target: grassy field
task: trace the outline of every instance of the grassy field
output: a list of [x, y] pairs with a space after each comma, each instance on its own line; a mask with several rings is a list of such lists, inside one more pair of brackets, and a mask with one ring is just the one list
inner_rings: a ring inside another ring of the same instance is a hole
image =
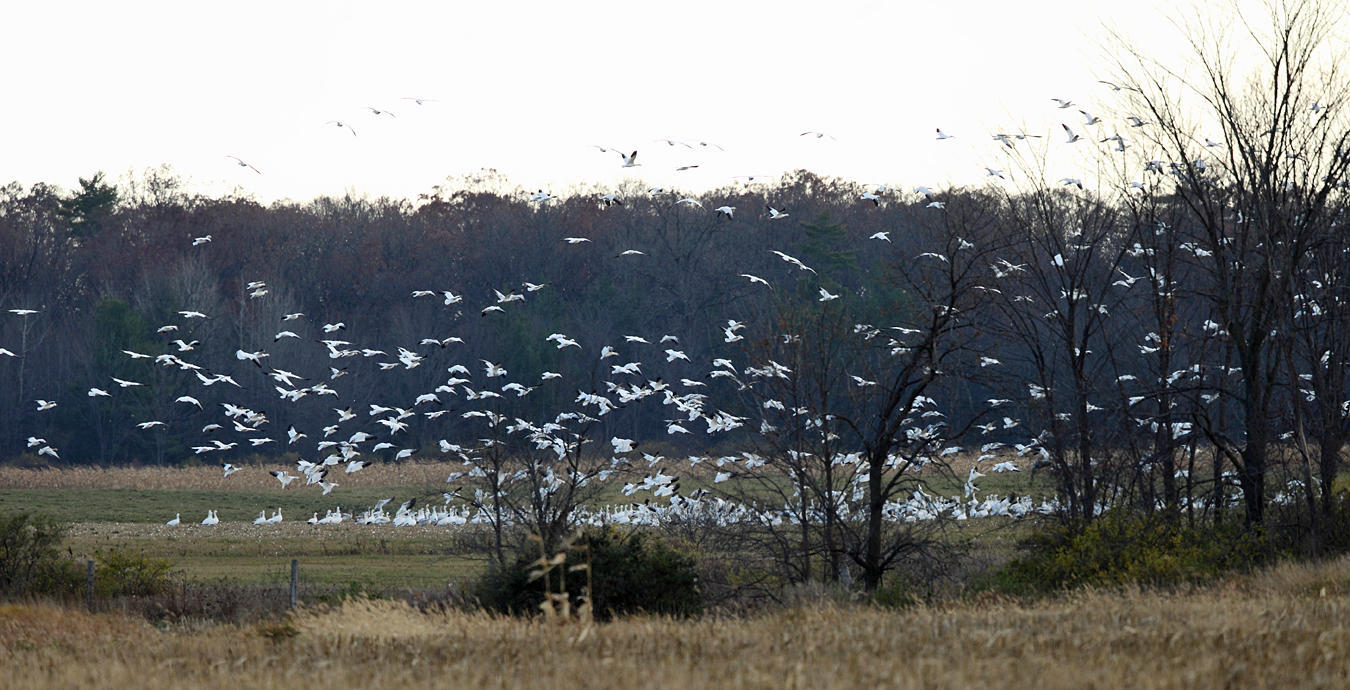
[[[346, 512], [360, 511], [387, 497], [399, 502], [415, 497], [440, 504], [447, 465], [407, 463], [372, 467], [348, 478], [340, 492], [326, 497], [313, 487], [284, 489], [266, 472], [277, 467], [251, 467], [225, 479], [217, 467], [32, 470], [0, 467], [0, 512], [43, 512], [71, 525], [64, 547], [78, 558], [93, 558], [112, 549], [168, 560], [188, 581], [209, 582], [223, 579], [240, 584], [282, 584], [288, 581], [290, 559], [298, 559], [305, 584], [393, 588], [437, 589], [480, 573], [483, 563], [466, 544], [481, 528], [394, 527], [390, 525], [361, 526], [350, 522], [329, 526], [308, 525], [303, 522], [313, 514], [340, 507]], [[265, 508], [269, 515], [280, 507], [286, 520], [276, 525], [255, 526], [250, 523]], [[198, 524], [208, 510], [216, 510], [222, 523], [211, 528]], [[180, 512], [183, 524], [172, 528], [163, 524]]]
[[[387, 497], [396, 504], [413, 497], [439, 505], [446, 475], [459, 463], [405, 463], [396, 465], [376, 465], [340, 479], [343, 484], [333, 495], [323, 497], [315, 487], [283, 487], [266, 472], [286, 466], [252, 465], [226, 479], [217, 467], [24, 469], [0, 466], [0, 512], [44, 512], [72, 525], [65, 546], [78, 558], [93, 558], [111, 548], [168, 560], [187, 581], [208, 582], [224, 579], [243, 584], [281, 584], [288, 580], [290, 559], [298, 559], [304, 583], [323, 585], [433, 589], [464, 580], [483, 570], [482, 551], [468, 542], [481, 536], [482, 528], [394, 527], [390, 525], [361, 526], [348, 522], [334, 526], [310, 526], [303, 522], [313, 514], [340, 507], [347, 512], [360, 511]], [[1026, 531], [1001, 521], [967, 521], [953, 531], [954, 538], [979, 539], [989, 552], [1001, 558], [1011, 553], [1012, 541]], [[1030, 477], [1024, 474], [995, 474], [981, 480], [982, 490], [995, 494], [1027, 492]], [[280, 508], [286, 519], [279, 525], [252, 526], [259, 511]], [[686, 489], [711, 481], [712, 468], [707, 463], [687, 473]], [[198, 525], [209, 509], [217, 511], [222, 523], [211, 528]], [[961, 493], [960, 482], [934, 476], [946, 492]], [[627, 502], [616, 487], [600, 501]], [[170, 529], [163, 523], [180, 513], [184, 524]], [[959, 473], [969, 469], [957, 463]]]
[[333, 527], [284, 522], [278, 525], [254, 526], [247, 523], [226, 523], [213, 527], [190, 525], [176, 527], [128, 523], [78, 523], [71, 527], [64, 545], [79, 557], [95, 558], [100, 552], [111, 548], [170, 561], [181, 575], [191, 581], [228, 580], [242, 584], [280, 584], [288, 582], [291, 558], [299, 561], [302, 581], [311, 584], [361, 585], [367, 588], [384, 587], [434, 588], [461, 581], [481, 571], [484, 561], [469, 554], [474, 550], [464, 544], [463, 532], [427, 526], [397, 528], [387, 525], [362, 526], [347, 522]]
[[[304, 520], [312, 514], [339, 507], [360, 510], [384, 498], [393, 498], [396, 504], [415, 496], [439, 502], [441, 493], [449, 488], [444, 479], [450, 472], [460, 469], [459, 463], [413, 463], [373, 465], [356, 474], [339, 476], [340, 488], [329, 496], [321, 496], [316, 487], [302, 487], [298, 481], [285, 490], [268, 472], [274, 470], [294, 471], [293, 465], [252, 465], [226, 479], [217, 467], [166, 468], [138, 467], [117, 468], [25, 469], [0, 466], [0, 510], [40, 510], [71, 522], [160, 523], [181, 513], [183, 522], [200, 522], [208, 510], [216, 510], [223, 522], [252, 521], [260, 510], [281, 508], [288, 520]], [[991, 473], [978, 481], [981, 495], [1029, 495], [1042, 498], [1052, 493], [1044, 472], [1033, 481], [1030, 472], [1013, 473]], [[930, 494], [960, 495], [971, 462], [958, 459], [951, 464], [956, 478], [932, 472], [924, 475]], [[711, 487], [715, 466], [706, 463], [679, 471], [684, 491]], [[627, 503], [616, 483], [598, 498], [602, 502]]]
[[407, 463], [399, 465], [378, 465], [339, 479], [341, 488], [330, 496], [322, 496], [315, 487], [301, 487], [298, 481], [285, 489], [267, 472], [282, 469], [294, 472], [294, 466], [250, 466], [226, 479], [216, 467], [176, 468], [86, 468], [35, 470], [0, 467], [0, 510], [39, 510], [71, 523], [163, 523], [181, 513], [183, 523], [199, 523], [208, 510], [216, 510], [222, 522], [250, 522], [264, 509], [271, 511], [280, 508], [288, 520], [303, 521], [316, 512], [342, 507], [347, 512], [363, 509], [384, 498], [394, 498], [396, 503], [415, 497], [434, 497], [439, 502], [449, 470], [446, 463]]
[[638, 617], [593, 626], [578, 621], [514, 620], [457, 611], [420, 612], [399, 602], [350, 600], [339, 607], [302, 609], [282, 620], [250, 625], [183, 623], [156, 627], [137, 617], [88, 613], [52, 604], [0, 604], [0, 657], [6, 661], [0, 687], [279, 688], [302, 685], [329, 688], [439, 687], [656, 688], [841, 688], [884, 687], [992, 688], [1343, 688], [1350, 681], [1350, 562], [1344, 558], [1321, 564], [1290, 564], [1183, 592], [1084, 591], [1028, 603], [995, 597], [893, 610], [850, 604], [817, 603], [746, 616], [710, 616], [684, 621]]

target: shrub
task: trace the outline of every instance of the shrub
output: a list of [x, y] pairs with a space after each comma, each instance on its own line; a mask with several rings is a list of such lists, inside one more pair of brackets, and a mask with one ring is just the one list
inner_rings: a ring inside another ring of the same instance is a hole
[[[587, 570], [576, 566], [589, 562], [592, 612], [597, 619], [606, 620], [616, 615], [643, 612], [684, 617], [702, 610], [702, 598], [693, 558], [671, 549], [658, 539], [649, 538], [639, 531], [623, 534], [611, 527], [583, 532], [565, 553], [565, 561], [546, 575], [552, 591], [557, 592], [565, 588], [574, 609], [579, 606], [587, 585]], [[539, 611], [545, 599], [543, 578], [531, 574], [540, 569], [538, 555], [523, 550], [512, 563], [497, 571], [488, 573], [477, 582], [475, 593], [482, 604], [491, 610], [516, 615], [528, 615]]]
[[80, 592], [84, 579], [74, 562], [62, 560], [57, 549], [65, 533], [65, 526], [47, 517], [23, 513], [13, 514], [0, 514], [0, 596], [49, 595], [71, 595]]
[[112, 549], [96, 556], [95, 573], [96, 592], [103, 597], [130, 596], [147, 596], [165, 593], [171, 588], [172, 562], [140, 554], [132, 554], [119, 549]]
[[1179, 520], [1157, 515], [1109, 513], [1084, 526], [1060, 526], [1039, 530], [1021, 545], [1025, 553], [994, 574], [992, 583], [996, 588], [1013, 593], [1045, 591], [1084, 585], [1108, 585], [1130, 583], [1163, 585], [1202, 581], [1234, 569], [1249, 569], [1274, 557], [1273, 543], [1262, 531], [1237, 524], [1208, 525], [1204, 527], [1188, 527]]

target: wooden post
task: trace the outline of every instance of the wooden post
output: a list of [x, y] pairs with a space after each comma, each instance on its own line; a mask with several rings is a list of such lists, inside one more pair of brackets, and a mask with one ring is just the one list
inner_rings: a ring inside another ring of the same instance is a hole
[[87, 607], [92, 610], [94, 605], [95, 589], [95, 563], [92, 559], [87, 561], [86, 593]]
[[297, 608], [298, 563], [298, 559], [292, 559], [290, 573], [289, 601], [289, 605], [291, 609]]

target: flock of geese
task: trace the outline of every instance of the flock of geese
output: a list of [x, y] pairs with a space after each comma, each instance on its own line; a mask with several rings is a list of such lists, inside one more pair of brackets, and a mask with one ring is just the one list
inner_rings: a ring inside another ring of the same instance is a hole
[[[450, 355], [461, 338], [439, 334], [389, 348], [365, 343], [342, 322], [313, 322], [299, 312], [282, 316], [273, 340], [316, 343], [315, 348], [293, 366], [304, 374], [280, 367], [268, 350], [235, 349], [235, 367], [251, 369], [275, 391], [277, 405], [324, 404], [332, 408], [331, 423], [319, 429], [271, 431], [269, 413], [226, 401], [213, 410], [194, 395], [179, 395], [173, 404], [195, 409], [203, 422], [195, 455], [218, 458], [223, 478], [247, 470], [229, 462], [232, 455], [269, 448], [300, 450], [302, 457], [293, 470], [272, 471], [278, 490], [311, 489], [327, 496], [359, 478], [359, 472], [378, 458], [397, 460], [422, 456], [422, 450], [399, 443], [413, 425], [429, 425], [450, 413], [480, 423], [483, 437], [473, 441], [439, 439], [435, 455], [458, 465], [448, 476], [443, 505], [427, 505], [416, 497], [388, 513], [389, 498], [358, 514], [337, 509], [309, 518], [311, 524], [461, 525], [490, 521], [484, 456], [513, 436], [544, 457], [563, 458], [577, 452], [583, 429], [621, 406], [649, 401], [665, 408], [667, 434], [718, 434], [766, 422], [713, 406], [710, 391], [716, 385], [743, 386], [748, 379], [786, 376], [785, 368], [773, 362], [755, 366], [717, 357], [707, 366], [690, 360], [673, 334], [628, 334], [621, 343], [591, 343], [560, 332], [547, 337], [561, 356], [589, 358], [608, 374], [604, 392], [578, 389], [573, 408], [548, 419], [525, 420], [510, 405], [544, 386], [568, 386], [559, 372], [518, 373], [488, 360], [450, 363], [413, 400], [357, 403], [359, 391], [338, 391], [353, 361], [389, 374], [411, 371]], [[615, 436], [609, 439], [611, 463], [591, 474], [570, 477], [545, 466], [531, 491], [555, 491], [568, 482], [582, 484], [649, 471], [644, 480], [627, 482], [622, 491], [631, 504], [581, 508], [579, 522], [647, 524], [690, 515], [722, 522], [780, 523], [797, 519], [791, 510], [751, 508], [705, 488], [682, 490], [673, 468], [703, 464], [716, 467], [712, 485], [733, 480], [767, 461], [749, 451], [721, 457], [666, 458], [641, 451], [636, 441]], [[205, 390], [236, 390], [256, 384], [220, 365], [193, 361], [209, 331], [212, 314], [182, 309], [177, 320], [157, 328], [165, 347], [159, 352], [122, 351], [125, 357], [179, 373]], [[1057, 510], [1056, 501], [979, 495], [975, 482], [985, 474], [972, 467], [962, 496], [935, 496], [922, 491], [886, 507], [887, 518], [903, 521], [996, 516], [1014, 517]], [[474, 305], [483, 318], [511, 318], [511, 311], [528, 307], [534, 293], [548, 289], [547, 278], [499, 287], [490, 303]], [[1035, 440], [1017, 446], [1013, 459], [998, 442], [981, 445], [976, 463], [992, 472], [1020, 472], [1019, 458], [1047, 454]], [[461, 306], [466, 297], [442, 286], [414, 291], [410, 298], [432, 308]], [[89, 398], [112, 398], [145, 382], [110, 376], [106, 385], [88, 388]], [[600, 153], [616, 155], [619, 168], [639, 167], [639, 150], [596, 145]], [[899, 190], [883, 184], [860, 195], [858, 202], [878, 206]], [[938, 192], [920, 185], [912, 191], [937, 213], [945, 208]], [[1008, 149], [1039, 134], [995, 133], [992, 139]], [[32, 435], [26, 445], [40, 455], [59, 460], [58, 449]], [[261, 280], [246, 284], [247, 300], [268, 299], [268, 286]], [[816, 270], [786, 252], [771, 250], [801, 275]], [[519, 469], [502, 479], [502, 490], [537, 479]], [[723, 330], [726, 343], [736, 343], [745, 324], [732, 319]], [[720, 150], [716, 143], [662, 140], [667, 146]], [[279, 507], [270, 515], [263, 509], [252, 524], [273, 525], [284, 520]], [[142, 433], [155, 433], [170, 423], [148, 418], [135, 424]], [[770, 222], [790, 217], [790, 210], [769, 204], [765, 216]], [[1130, 144], [1118, 133], [1099, 140], [1122, 152]], [[602, 207], [622, 206], [622, 196], [612, 192], [597, 199]], [[1081, 142], [1085, 136], [1063, 123], [1067, 146]], [[1085, 127], [1100, 127], [1103, 120], [1078, 107]], [[712, 211], [726, 220], [736, 217], [737, 207], [722, 204]], [[527, 197], [530, 203], [545, 203], [558, 198], [542, 190]], [[190, 238], [199, 251], [210, 251], [211, 235]], [[44, 414], [62, 402], [38, 398], [35, 409]], [[770, 290], [771, 281], [750, 273], [738, 276]], [[682, 196], [674, 204], [702, 209], [701, 200]], [[18, 318], [36, 318], [38, 309], [9, 309]], [[358, 136], [350, 122], [335, 120], [326, 123]], [[372, 117], [396, 118], [388, 109], [369, 107]], [[985, 432], [1017, 426], [1005, 416], [1003, 424], [981, 427]], [[824, 132], [805, 131], [800, 138], [834, 139]], [[201, 525], [219, 525], [217, 511], [210, 510]], [[947, 141], [960, 136], [936, 128], [936, 140]], [[589, 237], [565, 237], [565, 245], [584, 245]], [[263, 174], [242, 158], [230, 156], [238, 166]], [[1076, 107], [1069, 99], [1053, 99], [1063, 111]], [[674, 195], [673, 191], [653, 186], [651, 196]], [[889, 243], [888, 232], [877, 232], [869, 239]], [[1082, 188], [1081, 179], [1065, 177], [1060, 182]], [[642, 250], [620, 252], [619, 258], [643, 256]], [[949, 446], [934, 453], [945, 456], [963, 449]], [[840, 298], [821, 288], [821, 302]], [[1003, 178], [1002, 171], [987, 167], [989, 177]], [[1127, 128], [1148, 124], [1131, 116]], [[841, 456], [840, 463], [857, 463], [859, 457]], [[875, 384], [855, 376], [856, 386]], [[409, 98], [419, 107], [431, 99]], [[182, 525], [179, 513], [167, 525]], [[0, 347], [0, 356], [19, 356]]]

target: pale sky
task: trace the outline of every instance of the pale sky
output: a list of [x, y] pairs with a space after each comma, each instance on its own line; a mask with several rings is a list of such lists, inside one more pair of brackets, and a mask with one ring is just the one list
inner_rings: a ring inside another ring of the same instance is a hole
[[[451, 177], [493, 167], [524, 188], [561, 190], [576, 182], [607, 186], [625, 179], [695, 191], [730, 182], [733, 175], [770, 175], [802, 167], [867, 183], [920, 184], [981, 183], [985, 165], [999, 167], [994, 131], [1022, 129], [1060, 136], [1058, 122], [1080, 122], [1078, 113], [1057, 110], [1050, 98], [1063, 96], [1090, 108], [1111, 95], [1096, 79], [1109, 76], [1099, 60], [1106, 22], [1143, 44], [1174, 33], [1156, 2], [1100, 4], [1081, 0], [902, 2], [576, 1], [459, 2], [264, 0], [205, 3], [176, 0], [29, 1], [6, 9], [0, 28], [0, 63], [5, 65], [6, 108], [0, 114], [0, 180], [75, 186], [77, 178], [103, 169], [112, 179], [167, 164], [197, 192], [214, 195], [237, 189], [264, 202], [346, 193], [412, 198]], [[590, 145], [638, 150], [640, 167], [623, 169], [619, 157]], [[695, 144], [694, 150], [659, 142], [666, 137]], [[263, 173], [239, 167], [228, 155], [241, 157]], [[832, 138], [799, 137], [806, 130], [826, 131]], [[696, 147], [698, 140], [719, 144], [726, 152]], [[367, 106], [390, 110], [396, 117], [374, 115]], [[937, 142], [937, 126], [956, 138]], [[436, 99], [419, 106], [406, 97]]]

